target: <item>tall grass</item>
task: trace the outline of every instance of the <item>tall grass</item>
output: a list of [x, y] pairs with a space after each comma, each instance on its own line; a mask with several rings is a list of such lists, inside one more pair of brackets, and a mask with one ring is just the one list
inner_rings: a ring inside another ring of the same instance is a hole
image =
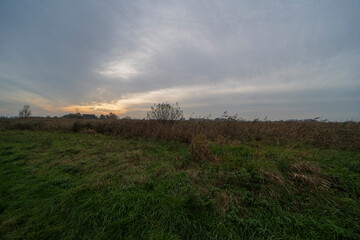
[[333, 148], [341, 150], [360, 150], [360, 123], [304, 122], [294, 122], [290, 121], [280, 122], [266, 122], [256, 121], [248, 122], [228, 121], [224, 122], [210, 121], [171, 121], [141, 120], [113, 120], [109, 119], [101, 120], [57, 119], [35, 118], [28, 118], [24, 119], [0, 119], [0, 130], [33, 130], [69, 132], [80, 132], [99, 133], [107, 135], [117, 135], [125, 137], [136, 137], [155, 138], [167, 140], [176, 140], [190, 144], [194, 136], [203, 135], [210, 140], [235, 140], [241, 142], [246, 142], [253, 141], [278, 145], [291, 142], [309, 144], [321, 148]]

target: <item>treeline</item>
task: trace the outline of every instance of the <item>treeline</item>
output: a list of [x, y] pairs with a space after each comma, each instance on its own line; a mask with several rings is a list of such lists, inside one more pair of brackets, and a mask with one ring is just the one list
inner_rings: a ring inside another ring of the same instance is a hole
[[259, 142], [271, 144], [285, 144], [289, 143], [300, 144], [309, 144], [321, 148], [332, 148], [344, 150], [360, 150], [360, 123], [351, 122], [343, 123], [321, 122], [298, 122], [294, 121], [276, 122], [254, 121], [249, 122], [229, 121], [173, 121], [116, 119], [90, 120], [85, 119], [53, 118], [21, 118], [17, 119], [0, 119], [0, 130], [20, 130], [74, 132], [95, 133], [131, 138], [135, 137], [164, 139], [169, 141], [174, 140], [190, 143], [195, 136], [201, 135], [205, 136], [208, 140], [228, 142], [234, 141], [241, 142]]

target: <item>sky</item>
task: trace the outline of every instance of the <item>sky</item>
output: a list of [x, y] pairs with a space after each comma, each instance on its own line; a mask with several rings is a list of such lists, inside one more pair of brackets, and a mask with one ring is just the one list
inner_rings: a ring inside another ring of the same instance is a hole
[[319, 118], [333, 121], [360, 120], [360, 0], [269, 1], [265, 0], [234, 1], [221, 0], [145, 1], [97, 0], [35, 0], [31, 1], [11, 0], [0, 0], [0, 116], [15, 116], [24, 104], [29, 104], [34, 116], [59, 116], [73, 112], [104, 114], [111, 112], [124, 116], [143, 118], [153, 104], [167, 102], [172, 104], [178, 102], [186, 117], [209, 116], [213, 118], [221, 116], [224, 111], [248, 120], [256, 118], [274, 120]]

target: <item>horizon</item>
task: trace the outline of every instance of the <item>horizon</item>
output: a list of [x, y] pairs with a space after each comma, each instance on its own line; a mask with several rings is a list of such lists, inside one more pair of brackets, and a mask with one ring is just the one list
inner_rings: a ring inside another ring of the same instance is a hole
[[[265, 122], [270, 122], [293, 121], [312, 121], [330, 123], [338, 123], [353, 122], [357, 123], [360, 122], [353, 119], [347, 119], [343, 121], [329, 120], [323, 116], [321, 116], [310, 118], [301, 118], [279, 119], [271, 119], [266, 116], [263, 118], [261, 118], [256, 115], [252, 118], [243, 117], [238, 114], [239, 113], [229, 114], [226, 110], [222, 115], [216, 116], [209, 115], [205, 116], [196, 115], [193, 113], [189, 115], [184, 114], [182, 119], [175, 120], [175, 121], [182, 120], [207, 120], [211, 121], [216, 120], [222, 120], [231, 118], [235, 121], [241, 121], [250, 122], [254, 121]], [[87, 113], [76, 112], [70, 113], [70, 112], [63, 115], [48, 115], [44, 116], [38, 115], [31, 115], [27, 117], [20, 117], [19, 114], [15, 115], [0, 115], [0, 118], [6, 118], [10, 119], [23, 118], [21, 119], [28, 118], [70, 118], [64, 116], [73, 114], [74, 115], [79, 114], [80, 118], [78, 119], [83, 119], [83, 115], [95, 115], [96, 119], [100, 119], [101, 115], [106, 117], [110, 114], [114, 114], [115, 113], [110, 112], [109, 114], [99, 114]], [[115, 114], [117, 120], [127, 119], [136, 120], [150, 120], [146, 116], [142, 117], [131, 117], [127, 115], [121, 116]], [[86, 119], [89, 120], [94, 120], [92, 119]], [[226, 114], [227, 116], [223, 115]]]
[[227, 110], [231, 116], [236, 114], [245, 119], [266, 118], [271, 121], [297, 119], [313, 119], [317, 117], [331, 121], [360, 121], [360, 28], [359, 1], [304, 1], [298, 2], [268, 1], [177, 1], [161, 2], [133, 1], [129, 2], [109, 0], [100, 2], [78, 1], [33, 1], [29, 2], [11, 1], [0, 1], [0, 116], [16, 116], [24, 104], [29, 104], [34, 116], [62, 116], [69, 113], [80, 112], [84, 114], [106, 115], [112, 112], [120, 117], [143, 118], [153, 104], [167, 102], [172, 104], [178, 102], [187, 119], [192, 115], [219, 117]]

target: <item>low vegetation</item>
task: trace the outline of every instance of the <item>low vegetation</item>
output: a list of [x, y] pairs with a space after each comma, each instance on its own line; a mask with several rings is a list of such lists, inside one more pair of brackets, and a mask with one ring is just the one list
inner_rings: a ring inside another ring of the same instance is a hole
[[229, 117], [228, 121], [200, 121], [192, 120], [168, 121], [156, 120], [102, 119], [88, 120], [84, 119], [36, 118], [0, 119], [0, 130], [21, 130], [40, 131], [63, 132], [75, 132], [94, 133], [131, 138], [137, 137], [162, 139], [170, 141], [174, 140], [190, 144], [194, 136], [203, 135], [209, 140], [214, 141], [222, 141], [229, 142], [234, 141], [245, 143], [252, 141], [269, 144], [280, 145], [286, 143], [301, 144], [305, 144], [321, 148], [333, 148], [341, 150], [360, 150], [360, 122], [347, 122], [343, 123], [329, 122], [319, 122], [315, 121], [309, 122], [285, 121], [274, 122], [260, 121], [252, 121], [246, 122], [236, 121]]
[[356, 123], [287, 122], [187, 121], [117, 120], [113, 119], [91, 120], [26, 118], [26, 119], [0, 120], [0, 236], [5, 239], [358, 239], [360, 232], [360, 162], [359, 141], [360, 125]]

